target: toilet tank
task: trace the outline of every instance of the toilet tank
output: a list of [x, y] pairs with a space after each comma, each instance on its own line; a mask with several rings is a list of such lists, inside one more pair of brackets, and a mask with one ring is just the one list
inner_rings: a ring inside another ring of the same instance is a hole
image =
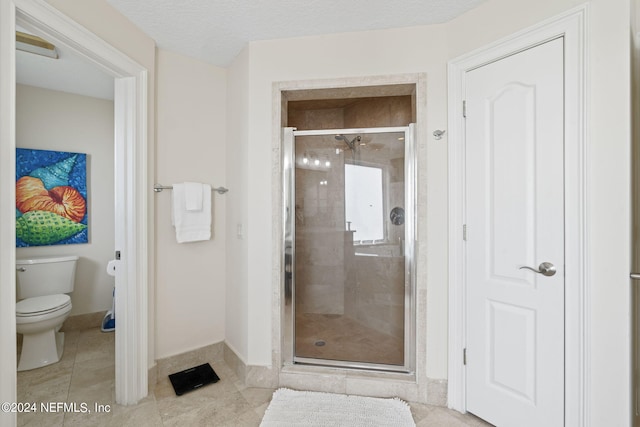
[[48, 256], [46, 257], [32, 257], [28, 259], [16, 259], [16, 268], [17, 296], [19, 300], [32, 297], [68, 293], [73, 292], [76, 267], [78, 256]]

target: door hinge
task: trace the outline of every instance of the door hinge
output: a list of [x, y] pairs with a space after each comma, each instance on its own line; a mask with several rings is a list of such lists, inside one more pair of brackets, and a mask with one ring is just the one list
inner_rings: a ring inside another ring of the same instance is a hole
[[465, 347], [463, 350], [463, 365], [466, 365], [467, 364], [466, 349]]
[[463, 224], [463, 240], [466, 241], [467, 239], [467, 225], [465, 224]]
[[463, 100], [462, 103], [462, 109], [463, 117], [465, 118], [467, 117], [466, 112], [466, 100]]

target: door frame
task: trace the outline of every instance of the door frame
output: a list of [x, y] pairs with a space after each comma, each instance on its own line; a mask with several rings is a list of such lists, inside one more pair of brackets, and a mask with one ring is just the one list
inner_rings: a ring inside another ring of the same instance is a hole
[[466, 382], [464, 361], [464, 349], [466, 345], [466, 268], [463, 226], [466, 215], [465, 198], [465, 120], [463, 116], [466, 72], [559, 37], [564, 37], [565, 55], [565, 115], [564, 119], [565, 147], [564, 175], [565, 199], [565, 418], [565, 425], [588, 426], [590, 342], [590, 304], [588, 262], [588, 215], [587, 206], [588, 188], [587, 169], [589, 164], [587, 122], [588, 5], [584, 4], [534, 26], [452, 60], [448, 62], [449, 190], [449, 302], [448, 395], [448, 407], [466, 413]]
[[[340, 368], [407, 373], [415, 372], [416, 366], [416, 301], [417, 297], [416, 262], [417, 207], [416, 202], [417, 187], [416, 124], [412, 122], [406, 126], [302, 130], [297, 130], [293, 127], [284, 127], [282, 140], [283, 154], [283, 218], [284, 231], [282, 240], [283, 248], [290, 248], [290, 253], [284, 253], [290, 255], [290, 265], [285, 259], [283, 273], [289, 265], [292, 275], [290, 280], [291, 290], [291, 304], [285, 304], [285, 317], [291, 324], [285, 326], [285, 342], [290, 348], [283, 349], [285, 363], [292, 364], [299, 363], [308, 365], [325, 366]], [[393, 132], [404, 132], [405, 144], [404, 158], [405, 200], [405, 240], [404, 251], [405, 265], [404, 306], [403, 365], [392, 365], [379, 363], [317, 358], [296, 356], [295, 348], [296, 302], [296, 247], [295, 243], [296, 229], [295, 215], [288, 214], [295, 211], [296, 158], [295, 154], [295, 138], [299, 136], [331, 136], [339, 134], [352, 135], [375, 135]], [[288, 243], [287, 236], [292, 240]]]
[[[116, 376], [115, 381], [116, 402], [120, 404], [135, 404], [148, 393], [148, 218], [147, 201], [149, 197], [147, 161], [147, 134], [148, 70], [47, 3], [33, 0], [10, 0], [0, 2], [0, 174], [0, 235], [3, 243], [0, 250], [0, 346], [8, 351], [0, 352], [0, 371], [5, 379], [0, 386], [1, 401], [16, 402], [15, 279], [15, 92], [15, 28], [16, 22], [43, 35], [54, 43], [66, 47], [115, 78], [114, 101], [114, 126], [116, 183], [115, 210], [116, 233], [115, 238], [115, 250], [121, 252], [122, 258], [116, 267], [116, 284], [124, 291], [116, 293], [116, 314], [118, 321], [115, 343]], [[0, 420], [10, 420], [7, 425], [15, 423], [15, 414], [0, 414]]]

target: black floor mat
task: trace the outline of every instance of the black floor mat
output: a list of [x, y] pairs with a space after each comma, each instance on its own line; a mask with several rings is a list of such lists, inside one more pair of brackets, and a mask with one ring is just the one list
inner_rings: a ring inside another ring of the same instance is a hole
[[216, 382], [220, 379], [213, 369], [210, 364], [206, 363], [180, 372], [168, 375], [175, 392], [179, 396], [185, 393]]

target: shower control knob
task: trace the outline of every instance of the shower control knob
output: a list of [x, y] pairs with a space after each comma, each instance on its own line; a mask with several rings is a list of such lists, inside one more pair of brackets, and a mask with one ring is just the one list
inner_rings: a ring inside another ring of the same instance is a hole
[[403, 225], [404, 223], [404, 209], [400, 207], [394, 207], [391, 211], [390, 215], [390, 219], [393, 225]]

